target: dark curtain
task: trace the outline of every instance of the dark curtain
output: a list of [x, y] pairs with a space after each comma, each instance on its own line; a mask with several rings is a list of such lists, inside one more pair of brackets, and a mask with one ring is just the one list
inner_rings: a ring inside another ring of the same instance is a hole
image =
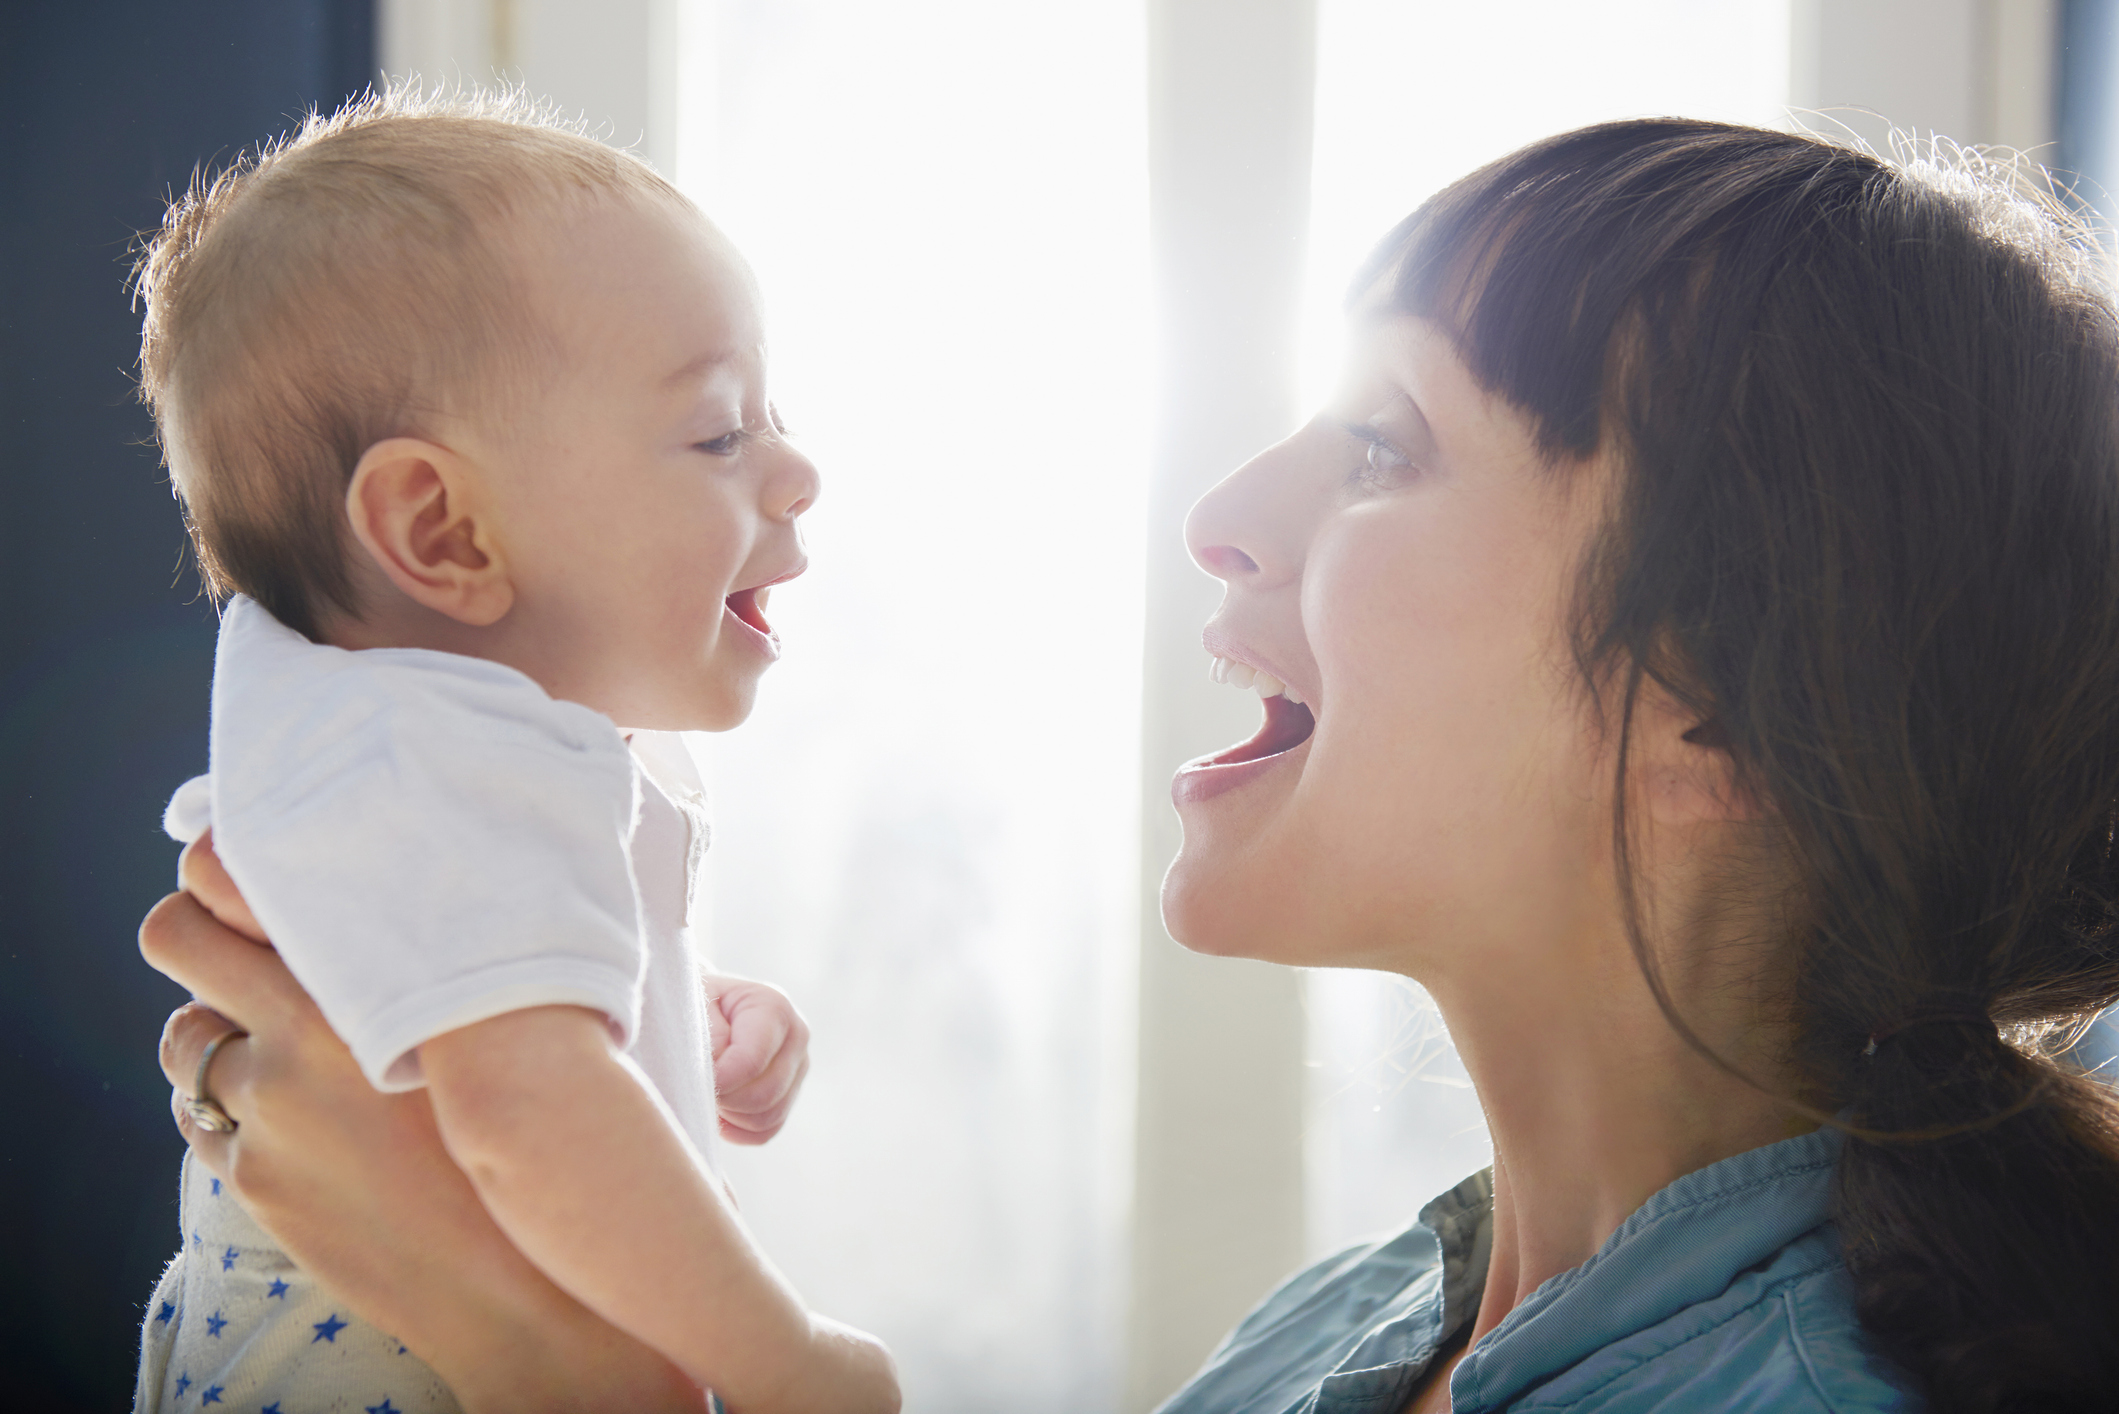
[[0, 939], [0, 1211], [8, 1216], [0, 1290], [0, 1405], [13, 1411], [129, 1408], [140, 1314], [161, 1265], [176, 1248], [177, 1139], [154, 1053], [161, 1020], [183, 995], [140, 961], [134, 941], [139, 917], [172, 884], [176, 847], [159, 833], [159, 810], [172, 787], [203, 768], [214, 620], [179, 558], [184, 535], [143, 414], [131, 391], [139, 325], [124, 288], [133, 233], [156, 224], [165, 195], [210, 165], [365, 86], [374, 67], [374, 0], [0, 0], [0, 428]]

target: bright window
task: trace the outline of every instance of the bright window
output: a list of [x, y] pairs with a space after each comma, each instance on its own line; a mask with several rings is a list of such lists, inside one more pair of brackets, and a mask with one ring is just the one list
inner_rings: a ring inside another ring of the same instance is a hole
[[[1151, 434], [1143, 0], [894, 0], [383, 0], [385, 65], [442, 82], [506, 73], [669, 169], [752, 258], [766, 297], [778, 404], [822, 469], [825, 495], [805, 523], [814, 567], [770, 606], [788, 649], [739, 733], [693, 739], [715, 797], [710, 939], [720, 965], [784, 984], [815, 1022], [815, 1072], [790, 1128], [766, 1150], [731, 1152], [729, 1169], [760, 1242], [815, 1307], [884, 1335], [898, 1356], [912, 1410], [1030, 1413], [1118, 1408], [1124, 1350], [1139, 852], [1144, 534], [1168, 552], [1173, 525], [1144, 526]], [[1666, 111], [1778, 124], [1788, 88], [1789, 0], [1522, 0], [1503, 6], [1408, 0], [1320, 0], [1315, 155], [1300, 381], [1311, 406], [1330, 384], [1342, 286], [1373, 240], [1447, 180], [1530, 139], [1596, 119]], [[1317, 1251], [1390, 1225], [1488, 1159], [1479, 1113], [1433, 1010], [1410, 984], [1374, 974], [1320, 971], [1307, 978], [1311, 1064], [1305, 1142], [1308, 1246]], [[1190, 722], [1156, 725], [1204, 750], [1233, 739], [1231, 699], [1216, 693]], [[1163, 1282], [1214, 1319], [1263, 1292]], [[1173, 1349], [1150, 1361], [1159, 1380], [1205, 1352]]]
[[824, 475], [824, 496], [805, 522], [813, 569], [774, 595], [770, 613], [787, 646], [750, 723], [726, 738], [695, 738], [715, 799], [711, 938], [720, 965], [784, 984], [815, 1023], [815, 1070], [790, 1128], [766, 1150], [732, 1154], [729, 1170], [761, 1243], [816, 1308], [883, 1335], [896, 1353], [912, 1410], [1051, 1411], [1113, 1408], [1121, 1342], [1135, 888], [1143, 487], [1146, 469], [1144, 31], [1138, 0], [1002, 6], [973, 0], [738, 0], [689, 8], [678, 178], [753, 260], [765, 292], [777, 402]]

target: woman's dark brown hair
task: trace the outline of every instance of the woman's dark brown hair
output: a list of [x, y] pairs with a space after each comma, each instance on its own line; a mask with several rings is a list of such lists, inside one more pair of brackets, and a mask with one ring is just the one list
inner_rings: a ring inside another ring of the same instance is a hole
[[[1805, 1107], [1846, 1131], [1834, 1211], [1865, 1330], [1943, 1412], [2119, 1408], [2119, 1095], [2062, 1055], [2090, 1016], [2119, 998], [2119, 323], [2095, 253], [2067, 221], [1959, 156], [1907, 168], [1805, 136], [1673, 119], [1594, 126], [1537, 144], [1478, 171], [1430, 201], [1386, 240], [1361, 283], [1366, 298], [1440, 321], [1482, 383], [1526, 413], [1556, 466], [1610, 449], [1625, 469], [1621, 504], [1586, 569], [1577, 651], [1592, 680], [1626, 683], [1620, 741], [1645, 678], [1698, 711], [1783, 835], [1793, 885], [1792, 1010]], [[1622, 790], [1615, 837], [1628, 840]]]

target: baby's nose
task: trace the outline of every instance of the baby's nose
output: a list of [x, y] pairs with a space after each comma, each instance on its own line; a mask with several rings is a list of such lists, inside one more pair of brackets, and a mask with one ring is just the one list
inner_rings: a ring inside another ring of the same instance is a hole
[[781, 462], [768, 484], [766, 506], [767, 513], [777, 518], [791, 521], [811, 508], [821, 490], [820, 476], [814, 464], [807, 456], [791, 447], [784, 447]]

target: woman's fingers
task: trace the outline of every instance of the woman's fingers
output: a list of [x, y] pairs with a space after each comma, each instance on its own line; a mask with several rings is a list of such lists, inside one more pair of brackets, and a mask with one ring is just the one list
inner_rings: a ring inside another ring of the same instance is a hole
[[225, 1181], [233, 1179], [231, 1160], [234, 1135], [228, 1133], [203, 1130], [191, 1117], [187, 1105], [187, 1097], [180, 1088], [172, 1088], [172, 1115], [181, 1134], [199, 1160], [211, 1172]]
[[166, 896], [148, 914], [140, 930], [140, 950], [149, 963], [245, 1030], [252, 1030], [292, 1011], [305, 1011], [314, 1006], [273, 951], [259, 947], [215, 919], [198, 901], [185, 892]]
[[165, 1026], [160, 1046], [160, 1066], [172, 1085], [172, 1112], [181, 1134], [208, 1169], [225, 1180], [232, 1179], [233, 1133], [203, 1129], [192, 1116], [188, 1102], [202, 1096], [194, 1087], [200, 1085], [199, 1061], [216, 1039], [228, 1037], [213, 1051], [203, 1086], [203, 1097], [212, 1099], [239, 1127], [251, 1112], [250, 1095], [253, 1058], [246, 1036], [227, 1017], [200, 1003], [190, 1003], [173, 1012]]
[[[243, 1029], [223, 1014], [201, 1003], [193, 1002], [178, 1008], [166, 1021], [159, 1048], [159, 1060], [166, 1079], [180, 1092], [189, 1095], [197, 1077], [198, 1062], [208, 1044], [216, 1038]], [[214, 1072], [220, 1072], [223, 1055], [235, 1041], [223, 1045], [215, 1057]]]
[[216, 856], [210, 830], [185, 847], [179, 859], [179, 887], [194, 897], [221, 923], [257, 943], [266, 943], [266, 937], [243, 897]]

